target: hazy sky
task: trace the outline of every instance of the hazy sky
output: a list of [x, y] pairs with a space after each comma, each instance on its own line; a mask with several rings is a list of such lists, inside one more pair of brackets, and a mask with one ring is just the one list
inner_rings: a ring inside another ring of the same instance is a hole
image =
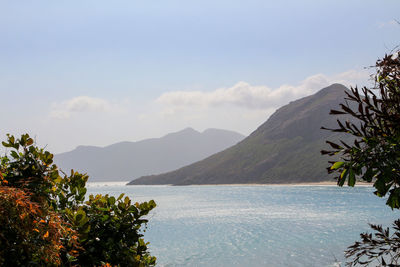
[[14, 1], [0, 0], [0, 140], [4, 139], [6, 133], [18, 134], [27, 132], [36, 137], [39, 145], [46, 145], [49, 150], [56, 153], [70, 150], [81, 144], [102, 146], [121, 141], [131, 141], [160, 136], [189, 126], [199, 130], [218, 128], [234, 130], [244, 134], [252, 132], [278, 107], [295, 99], [312, 93], [334, 82], [365, 84], [369, 75], [363, 68], [369, 66], [400, 43], [400, 30], [399, 19], [400, 1], [336, 0], [313, 1], [291, 0], [273, 1], [265, 0], [227, 1], [223, 0], [181, 1], [164, 0], [142, 1], [71, 1]]

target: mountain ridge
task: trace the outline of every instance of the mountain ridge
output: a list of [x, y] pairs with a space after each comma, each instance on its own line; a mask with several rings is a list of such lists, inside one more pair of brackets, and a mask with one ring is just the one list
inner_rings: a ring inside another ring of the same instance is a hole
[[79, 146], [73, 150], [55, 155], [54, 160], [61, 170], [66, 171], [73, 168], [74, 170], [89, 174], [89, 181], [126, 181], [138, 176], [154, 173], [160, 173], [178, 168], [204, 158], [212, 154], [220, 151], [242, 140], [245, 136], [235, 132], [227, 130], [215, 129], [216, 135], [212, 136], [206, 133], [197, 131], [192, 128], [186, 128], [180, 131], [167, 134], [159, 138], [154, 138], [146, 139], [135, 142], [124, 141], [102, 147], [92, 146]]
[[321, 130], [321, 126], [332, 127], [336, 126], [336, 117], [329, 115], [329, 110], [338, 107], [339, 103], [343, 102], [347, 88], [340, 84], [333, 84], [312, 95], [293, 101], [277, 110], [268, 119], [246, 138], [237, 144], [205, 159], [171, 172], [158, 175], [144, 176], [134, 180], [128, 184], [170, 184], [177, 185], [200, 184], [235, 184], [258, 183], [262, 184], [271, 183], [293, 183], [326, 181], [333, 178], [325, 172], [328, 165], [328, 158], [320, 155], [320, 150], [326, 148], [325, 139], [339, 139], [339, 134]]

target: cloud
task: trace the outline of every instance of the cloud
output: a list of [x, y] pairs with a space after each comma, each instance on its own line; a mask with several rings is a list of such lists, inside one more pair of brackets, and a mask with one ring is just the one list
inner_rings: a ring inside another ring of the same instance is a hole
[[172, 91], [161, 94], [154, 102], [150, 103], [151, 107], [137, 116], [138, 120], [138, 124], [146, 124], [148, 128], [155, 124], [161, 129], [170, 129], [170, 131], [176, 130], [190, 126], [200, 130], [208, 128], [220, 128], [234, 130], [245, 134], [249, 134], [265, 121], [278, 108], [292, 101], [312, 94], [323, 88], [335, 83], [341, 83], [347, 86], [353, 86], [357, 85], [362, 86], [367, 85], [370, 75], [368, 70], [363, 69], [359, 70], [351, 70], [341, 73], [333, 75], [318, 74], [310, 76], [295, 84], [284, 84], [277, 87], [273, 87], [266, 85], [253, 85], [244, 81], [237, 82], [231, 87], [218, 88], [210, 91], [201, 91], [197, 90], [187, 91]]
[[379, 22], [378, 25], [379, 28], [383, 28], [397, 26], [397, 27], [400, 26], [400, 25], [399, 21], [393, 19], [385, 22]]
[[233, 107], [237, 107], [245, 109], [265, 109], [276, 108], [291, 101], [311, 94], [333, 83], [341, 83], [347, 86], [356, 84], [356, 82], [366, 80], [369, 76], [368, 72], [364, 70], [360, 71], [351, 70], [330, 77], [322, 74], [316, 74], [305, 79], [296, 85], [290, 85], [284, 84], [277, 88], [272, 88], [266, 85], [252, 85], [243, 81], [238, 82], [231, 87], [225, 88], [219, 88], [212, 91], [174, 91], [165, 93], [156, 99], [156, 103], [160, 104], [164, 107], [163, 112], [166, 114], [174, 115], [175, 111], [180, 111], [184, 108], [191, 108], [196, 107], [203, 108]]
[[87, 96], [79, 96], [59, 103], [53, 103], [51, 107], [50, 116], [54, 118], [65, 119], [70, 118], [72, 114], [78, 113], [89, 112], [108, 112], [113, 110], [113, 105], [108, 101], [104, 99], [91, 97]]

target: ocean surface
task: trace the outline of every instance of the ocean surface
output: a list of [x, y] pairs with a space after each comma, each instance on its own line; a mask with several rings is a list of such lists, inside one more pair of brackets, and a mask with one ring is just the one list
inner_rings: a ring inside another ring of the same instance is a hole
[[147, 201], [154, 198], [158, 206], [150, 213], [148, 226], [144, 239], [148, 241], [151, 254], [157, 257], [158, 266], [310, 266], [344, 266], [343, 251], [359, 239], [359, 234], [364, 231], [369, 231], [368, 223], [381, 224], [388, 226], [396, 219], [400, 217], [398, 211], [393, 211], [385, 205], [385, 200], [375, 196], [371, 187], [340, 188], [335, 186], [161, 186], [126, 186], [122, 183], [88, 183], [88, 194], [107, 194], [117, 196], [122, 192], [136, 201]]

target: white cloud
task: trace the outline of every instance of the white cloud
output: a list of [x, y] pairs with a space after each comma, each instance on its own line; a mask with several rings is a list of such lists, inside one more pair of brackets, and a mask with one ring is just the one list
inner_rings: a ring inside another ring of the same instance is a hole
[[50, 116], [54, 118], [65, 119], [70, 118], [72, 114], [78, 113], [89, 112], [108, 112], [114, 109], [112, 104], [108, 101], [104, 99], [91, 97], [87, 96], [79, 96], [59, 103], [52, 103], [51, 109]]
[[396, 20], [393, 19], [385, 22], [380, 22], [378, 23], [378, 27], [381, 28], [389, 27], [398, 26], [396, 27], [400, 26], [400, 23]]
[[203, 108], [214, 108], [231, 106], [246, 109], [265, 109], [276, 108], [291, 101], [311, 94], [335, 82], [344, 84], [347, 86], [356, 84], [356, 82], [367, 80], [369, 76], [366, 70], [359, 71], [351, 70], [331, 77], [321, 74], [317, 74], [307, 78], [296, 85], [290, 85], [284, 84], [277, 88], [272, 88], [266, 85], [252, 85], [246, 82], [241, 81], [228, 88], [219, 88], [213, 91], [173, 91], [162, 94], [155, 102], [164, 106], [163, 113], [166, 115], [174, 115], [176, 111], [180, 111], [184, 108], [192, 108], [196, 107]]
[[335, 83], [341, 83], [347, 86], [366, 85], [369, 78], [369, 74], [368, 70], [363, 69], [361, 70], [352, 70], [334, 75], [329, 75], [319, 74], [313, 75], [294, 85], [286, 84], [274, 88], [267, 85], [252, 85], [245, 81], [238, 82], [231, 87], [220, 88], [210, 91], [175, 91], [167, 92], [161, 95], [151, 104], [152, 108], [138, 116], [139, 123], [148, 123], [157, 124], [160, 128], [178, 130], [190, 126], [200, 130], [208, 128], [219, 128], [235, 130], [247, 135], [268, 119], [269, 116], [278, 108], [292, 101], [312, 94], [325, 87]]
[[[51, 118], [40, 119], [43, 124], [31, 123], [35, 128], [37, 124], [46, 131], [33, 131], [50, 143], [59, 143], [55, 150], [59, 152], [68, 150], [79, 144], [94, 145], [106, 145], [125, 140], [135, 141], [159, 136], [188, 127], [192, 127], [201, 131], [208, 128], [217, 128], [233, 130], [245, 134], [249, 134], [268, 119], [275, 110], [291, 101], [314, 93], [324, 87], [336, 82], [353, 85], [363, 83], [369, 78], [367, 71], [348, 71], [335, 75], [329, 75], [319, 74], [313, 75], [295, 84], [286, 84], [276, 87], [265, 85], [253, 85], [248, 82], [236, 82], [233, 86], [206, 91], [193, 90], [189, 91], [175, 91], [167, 92], [152, 100], [144, 101], [99, 98], [84, 96], [80, 96], [53, 103], [51, 107]], [[71, 136], [67, 138], [69, 143], [60, 143], [57, 138], [67, 133]], [[76, 129], [84, 129], [81, 136], [69, 134]], [[65, 118], [69, 120], [51, 119], [53, 118]]]

